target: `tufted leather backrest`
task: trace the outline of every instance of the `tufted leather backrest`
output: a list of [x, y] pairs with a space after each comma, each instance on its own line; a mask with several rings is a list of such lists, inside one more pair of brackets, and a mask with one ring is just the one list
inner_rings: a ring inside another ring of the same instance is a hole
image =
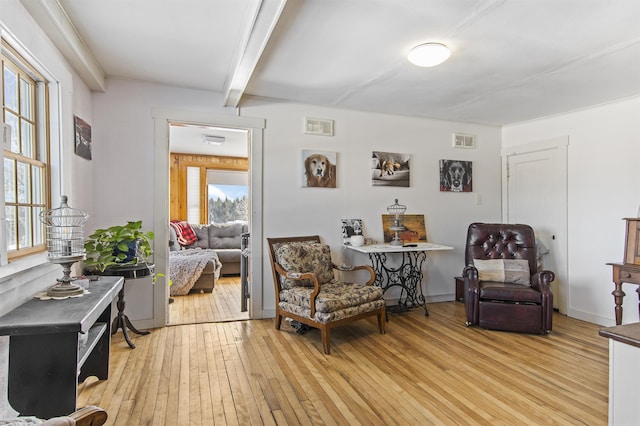
[[468, 266], [473, 266], [473, 259], [528, 259], [531, 276], [537, 272], [537, 254], [534, 231], [529, 225], [517, 224], [505, 224], [473, 223], [468, 227], [467, 242], [465, 253], [465, 264]]

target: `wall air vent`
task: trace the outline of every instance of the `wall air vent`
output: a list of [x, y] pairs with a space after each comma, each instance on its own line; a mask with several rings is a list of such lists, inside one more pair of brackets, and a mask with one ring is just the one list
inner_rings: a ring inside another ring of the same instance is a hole
[[326, 119], [310, 118], [305, 118], [304, 127], [304, 133], [309, 134], [316, 135], [329, 136], [333, 136], [333, 120]]
[[458, 133], [453, 133], [453, 147], [458, 148], [475, 148], [475, 135], [464, 134]]

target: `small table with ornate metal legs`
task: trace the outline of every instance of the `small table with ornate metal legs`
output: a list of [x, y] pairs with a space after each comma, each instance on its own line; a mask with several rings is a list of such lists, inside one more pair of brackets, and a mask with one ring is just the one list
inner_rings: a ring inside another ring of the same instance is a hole
[[[350, 249], [369, 255], [376, 277], [375, 284], [381, 287], [385, 293], [392, 288], [397, 287], [401, 289], [397, 304], [386, 308], [390, 312], [406, 312], [418, 306], [423, 306], [425, 313], [425, 317], [429, 315], [421, 283], [423, 278], [422, 266], [427, 257], [427, 251], [435, 251], [452, 250], [453, 247], [429, 243], [408, 243], [402, 246], [396, 246], [388, 244], [378, 244], [359, 246], [346, 246]], [[399, 266], [391, 266], [389, 260], [390, 254], [400, 254], [402, 258]]]

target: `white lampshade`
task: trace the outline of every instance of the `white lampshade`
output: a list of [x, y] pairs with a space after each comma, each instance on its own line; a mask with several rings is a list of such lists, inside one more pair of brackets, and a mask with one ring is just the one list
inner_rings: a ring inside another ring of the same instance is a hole
[[450, 57], [451, 53], [448, 47], [440, 43], [424, 43], [413, 48], [408, 55], [408, 60], [415, 65], [422, 67], [432, 67], [440, 64], [447, 60]]

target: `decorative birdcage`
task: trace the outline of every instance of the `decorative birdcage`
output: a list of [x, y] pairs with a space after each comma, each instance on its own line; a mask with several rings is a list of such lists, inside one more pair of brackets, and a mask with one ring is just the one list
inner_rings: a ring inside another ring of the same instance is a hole
[[388, 213], [393, 216], [393, 222], [389, 229], [394, 232], [394, 236], [390, 244], [394, 246], [402, 246], [403, 242], [398, 233], [405, 230], [404, 223], [404, 214], [406, 211], [406, 206], [398, 203], [398, 199], [395, 199], [395, 203], [393, 205], [389, 205], [387, 208]]
[[79, 295], [85, 292], [83, 288], [72, 283], [70, 274], [73, 263], [86, 259], [86, 253], [84, 248], [83, 227], [87, 220], [88, 215], [85, 211], [68, 207], [67, 203], [68, 197], [62, 195], [60, 207], [42, 212], [39, 219], [46, 225], [48, 258], [50, 262], [62, 265], [63, 269], [63, 277], [58, 279], [58, 283], [47, 291], [47, 295], [53, 297], [66, 297]]

